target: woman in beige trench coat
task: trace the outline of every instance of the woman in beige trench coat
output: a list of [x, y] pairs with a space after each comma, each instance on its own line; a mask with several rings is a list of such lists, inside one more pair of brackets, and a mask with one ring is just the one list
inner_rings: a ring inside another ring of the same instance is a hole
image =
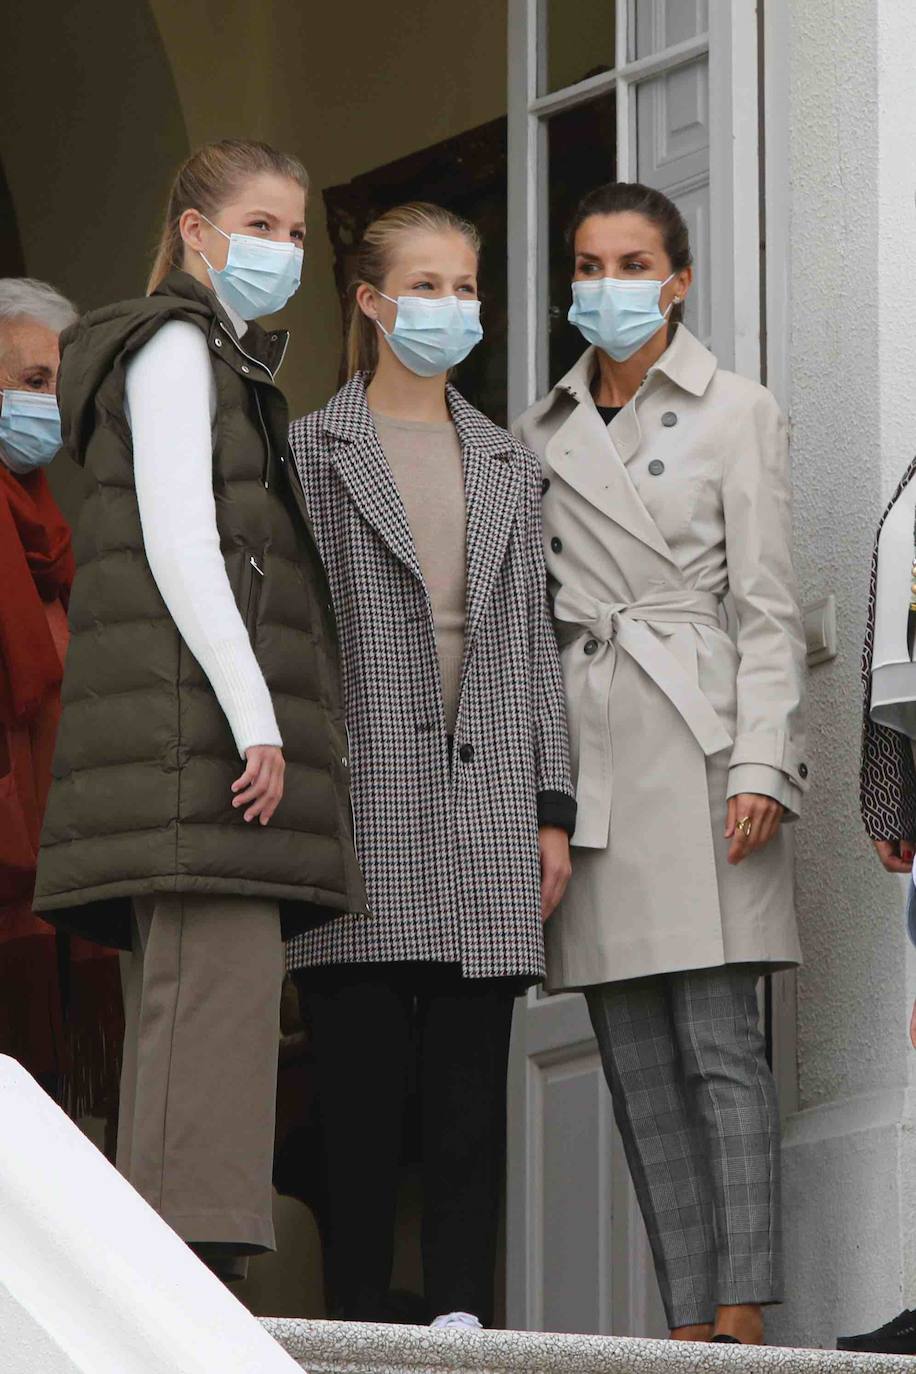
[[[579, 207], [571, 231], [575, 270], [570, 318], [593, 345], [565, 377], [518, 421], [517, 434], [542, 457], [547, 558], [567, 696], [578, 807], [572, 878], [563, 905], [546, 927], [549, 987], [585, 991], [650, 1241], [670, 1326], [677, 1339], [763, 1341], [762, 1305], [780, 1300], [779, 1127], [775, 1092], [759, 1030], [755, 992], [758, 975], [800, 962], [792, 890], [791, 827], [808, 780], [801, 715], [805, 655], [791, 562], [790, 497], [785, 425], [771, 394], [755, 383], [721, 370], [712, 354], [678, 322], [692, 278], [688, 232], [678, 209], [658, 191], [617, 182], [591, 193]], [[727, 632], [723, 600], [730, 591], [736, 614], [734, 639]]]

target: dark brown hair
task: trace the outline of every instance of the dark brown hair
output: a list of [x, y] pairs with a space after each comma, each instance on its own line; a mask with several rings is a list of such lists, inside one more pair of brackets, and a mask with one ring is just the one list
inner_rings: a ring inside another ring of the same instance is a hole
[[146, 292], [152, 294], [171, 270], [182, 266], [184, 251], [179, 222], [186, 209], [197, 209], [212, 219], [247, 179], [263, 173], [271, 173], [295, 181], [308, 195], [309, 181], [305, 169], [297, 159], [259, 141], [223, 140], [203, 146], [190, 156], [179, 169], [171, 187], [163, 226]]
[[[412, 202], [390, 209], [367, 226], [356, 254], [354, 272], [350, 285], [351, 294], [363, 282], [381, 290], [398, 242], [409, 234], [419, 232], [457, 232], [463, 236], [479, 258], [481, 243], [479, 233], [474, 225], [447, 209], [426, 202]], [[378, 327], [360, 308], [355, 299], [351, 299], [346, 348], [348, 377], [360, 371], [374, 373], [378, 364]]]
[[[596, 188], [584, 196], [579, 203], [567, 230], [567, 243], [571, 252], [575, 252], [576, 234], [583, 223], [592, 216], [635, 212], [657, 227], [660, 232], [673, 272], [678, 273], [693, 264], [687, 225], [678, 207], [660, 191], [637, 182], [610, 182]], [[682, 301], [672, 309], [669, 319], [669, 339], [677, 326], [683, 321], [684, 305]]]

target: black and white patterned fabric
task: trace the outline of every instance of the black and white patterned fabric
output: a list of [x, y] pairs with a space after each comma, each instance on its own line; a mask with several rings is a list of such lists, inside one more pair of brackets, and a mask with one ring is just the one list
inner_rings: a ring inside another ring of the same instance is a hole
[[916, 472], [916, 459], [905, 473], [878, 526], [872, 560], [862, 670], [864, 702], [862, 755], [860, 777], [860, 801], [862, 817], [868, 834], [873, 840], [916, 839], [916, 772], [910, 740], [906, 736], [888, 727], [875, 723], [870, 717], [872, 659], [873, 655], [878, 567], [878, 543], [882, 527], [890, 511]]
[[756, 995], [758, 970], [745, 964], [724, 967], [692, 970], [589, 987], [586, 996], [635, 1189], [651, 1245], [660, 1290], [670, 1328], [711, 1322], [719, 1305], [778, 1302], [783, 1298], [779, 1118], [775, 1086], [767, 1063]]
[[327, 573], [337, 620], [347, 712], [356, 842], [369, 893], [370, 918], [344, 916], [290, 941], [289, 968], [356, 962], [441, 961], [458, 963], [467, 977], [521, 976], [533, 980], [543, 976], [537, 795], [546, 792], [574, 795], [569, 773], [567, 726], [557, 647], [548, 612], [540, 514], [541, 469], [534, 455], [448, 387], [448, 403], [463, 451], [467, 505], [467, 603], [466, 648], [452, 764], [448, 752], [432, 613], [404, 506], [376, 433], [366, 399], [367, 376], [358, 374], [321, 410], [293, 423], [289, 436]]

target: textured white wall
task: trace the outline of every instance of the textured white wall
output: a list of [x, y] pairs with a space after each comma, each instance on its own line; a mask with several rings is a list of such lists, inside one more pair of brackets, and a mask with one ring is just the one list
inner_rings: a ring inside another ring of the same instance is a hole
[[916, 1069], [906, 1033], [915, 970], [901, 920], [901, 883], [881, 871], [858, 817], [858, 773], [861, 700], [859, 665], [872, 543], [879, 513], [916, 448], [916, 337], [914, 301], [916, 121], [916, 7], [911, 0], [773, 0], [785, 11], [787, 50], [768, 57], [784, 64], [789, 136], [789, 376], [799, 573], [805, 601], [833, 590], [837, 597], [839, 652], [836, 660], [811, 672], [810, 723], [815, 781], [798, 837], [798, 901], [806, 963], [798, 978], [799, 1115], [789, 1122], [786, 1137], [786, 1220], [789, 1278], [787, 1307], [773, 1322], [780, 1339], [831, 1343], [835, 1334], [872, 1327], [916, 1300], [916, 1271], [909, 1204], [914, 1176], [912, 1095], [905, 1092]]
[[800, 577], [805, 598], [833, 590], [837, 596], [839, 657], [810, 675], [810, 724], [816, 779], [799, 838], [799, 898], [806, 963], [799, 977], [799, 1088], [802, 1108], [901, 1080], [907, 1048], [900, 1027], [907, 997], [899, 927], [899, 884], [878, 869], [858, 816], [858, 769], [861, 701], [859, 667], [869, 564], [875, 525], [890, 488], [916, 448], [916, 330], [913, 326], [916, 142], [911, 136], [916, 103], [912, 64], [916, 43], [916, 7], [911, 0], [792, 0], [789, 61], [791, 218], [790, 392]]

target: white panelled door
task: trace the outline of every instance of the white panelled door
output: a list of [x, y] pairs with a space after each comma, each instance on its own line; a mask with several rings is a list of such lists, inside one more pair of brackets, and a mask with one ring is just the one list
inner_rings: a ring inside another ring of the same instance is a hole
[[[759, 379], [759, 277], [756, 14], [754, 0], [509, 0], [509, 209], [510, 415], [515, 416], [552, 385], [581, 346], [566, 323], [570, 274], [562, 245], [562, 229], [581, 195], [606, 180], [639, 180], [662, 189], [683, 208], [691, 233], [697, 279], [688, 306], [688, 324], [728, 365]], [[584, 1000], [578, 993], [550, 998], [532, 990], [517, 1010], [510, 1075], [507, 1243], [507, 1313], [509, 1325], [520, 1329], [661, 1336], [666, 1331], [646, 1237], [631, 1186]]]

